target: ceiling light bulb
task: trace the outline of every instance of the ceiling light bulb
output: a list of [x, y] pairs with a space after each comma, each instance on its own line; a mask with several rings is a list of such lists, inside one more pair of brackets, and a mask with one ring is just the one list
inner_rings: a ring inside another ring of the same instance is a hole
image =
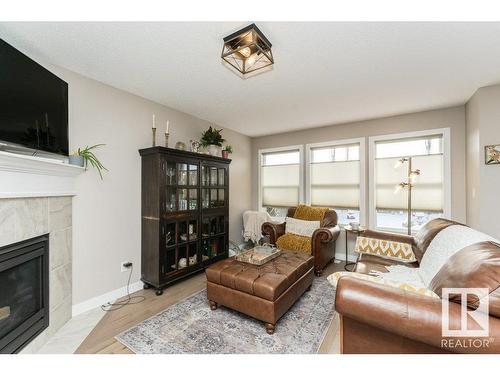
[[255, 63], [257, 56], [257, 54], [254, 54], [252, 55], [246, 59], [246, 64], [249, 65], [253, 65]]
[[251, 49], [249, 47], [245, 47], [238, 51], [246, 58], [248, 58], [251, 54]]

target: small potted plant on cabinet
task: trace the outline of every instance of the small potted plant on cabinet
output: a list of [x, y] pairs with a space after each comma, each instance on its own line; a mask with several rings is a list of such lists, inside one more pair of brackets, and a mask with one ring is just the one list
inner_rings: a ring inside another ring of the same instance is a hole
[[219, 156], [220, 149], [225, 141], [222, 137], [221, 133], [222, 129], [217, 130], [217, 129], [210, 126], [209, 129], [202, 133], [202, 136], [200, 140], [200, 144], [207, 149], [210, 155], [215, 156]]
[[222, 157], [227, 159], [228, 157], [229, 159], [229, 154], [233, 153], [233, 149], [231, 145], [226, 145], [222, 151]]
[[95, 168], [96, 168], [102, 180], [103, 178], [102, 171], [107, 170], [102, 164], [93, 152], [92, 150], [105, 145], [103, 144], [97, 144], [92, 146], [87, 146], [84, 148], [78, 148], [73, 154], [69, 156], [69, 163], [73, 165], [77, 165], [78, 166], [87, 168], [89, 163]]

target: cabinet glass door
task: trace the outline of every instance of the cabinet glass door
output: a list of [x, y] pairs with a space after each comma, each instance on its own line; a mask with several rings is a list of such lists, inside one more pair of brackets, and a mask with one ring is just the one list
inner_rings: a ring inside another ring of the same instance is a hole
[[176, 163], [174, 162], [167, 162], [166, 165], [166, 171], [165, 169], [166, 177], [166, 185], [172, 186], [177, 184], [176, 167]]
[[187, 185], [188, 183], [188, 165], [183, 163], [178, 163], [177, 166], [177, 184], [180, 185]]
[[189, 166], [188, 173], [188, 184], [191, 186], [197, 186], [198, 184], [198, 167], [199, 166], [190, 164]]

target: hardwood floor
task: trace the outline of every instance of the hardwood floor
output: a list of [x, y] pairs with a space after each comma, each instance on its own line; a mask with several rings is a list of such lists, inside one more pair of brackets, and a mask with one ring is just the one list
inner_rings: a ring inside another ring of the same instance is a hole
[[[107, 312], [101, 320], [77, 349], [75, 353], [86, 354], [96, 353], [103, 354], [134, 354], [128, 348], [114, 339], [116, 335], [129, 328], [162, 311], [168, 307], [181, 301], [206, 287], [206, 282], [205, 274], [203, 272], [195, 276], [180, 282], [166, 289], [162, 296], [156, 296], [153, 290], [141, 290], [132, 295], [137, 296], [141, 295], [145, 297], [145, 301], [139, 304], [129, 305], [115, 311]], [[319, 353], [339, 353], [339, 320], [337, 314], [331, 324], [319, 349]], [[338, 271], [343, 270], [343, 262], [338, 264], [332, 263], [325, 269], [324, 274], [327, 275]]]

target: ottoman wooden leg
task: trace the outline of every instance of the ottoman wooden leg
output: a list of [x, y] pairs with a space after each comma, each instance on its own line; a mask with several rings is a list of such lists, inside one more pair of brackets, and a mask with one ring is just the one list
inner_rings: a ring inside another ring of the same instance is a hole
[[275, 331], [275, 329], [276, 325], [274, 324], [269, 323], [265, 323], [266, 332], [269, 334], [273, 334]]
[[213, 301], [209, 301], [211, 311], [212, 310], [216, 310], [218, 306], [218, 304], [217, 303]]
[[309, 292], [311, 289], [312, 285], [309, 285], [306, 290], [306, 292]]

